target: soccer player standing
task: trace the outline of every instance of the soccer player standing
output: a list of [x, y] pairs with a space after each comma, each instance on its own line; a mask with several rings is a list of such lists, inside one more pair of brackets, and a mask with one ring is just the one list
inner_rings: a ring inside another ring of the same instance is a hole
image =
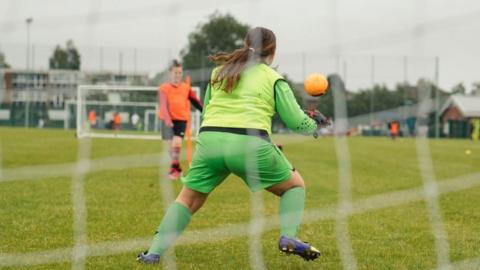
[[96, 112], [95, 110], [90, 110], [88, 114], [88, 118], [90, 125], [91, 128], [95, 128], [97, 123], [97, 119]]
[[393, 140], [395, 140], [399, 133], [399, 123], [398, 121], [394, 121], [388, 124], [389, 128], [390, 135]]
[[177, 179], [181, 176], [182, 172], [179, 162], [180, 151], [190, 115], [190, 103], [197, 109], [202, 111], [203, 107], [200, 101], [192, 90], [190, 85], [182, 81], [183, 73], [183, 68], [181, 63], [174, 59], [169, 68], [170, 81], [159, 86], [159, 100], [160, 106], [159, 117], [165, 123], [162, 127], [162, 138], [167, 141], [167, 146], [171, 160], [171, 164], [169, 172], [169, 178], [173, 180]]
[[305, 184], [301, 175], [289, 162], [284, 155], [270, 140], [271, 120], [276, 110], [288, 128], [303, 134], [312, 135], [323, 122], [316, 114], [306, 115], [299, 106], [288, 83], [270, 66], [275, 55], [276, 47], [276, 39], [273, 31], [260, 27], [249, 30], [245, 38], [243, 47], [230, 53], [222, 53], [208, 57], [219, 66], [213, 70], [210, 83], [207, 89], [204, 104], [203, 120], [192, 163], [186, 176], [182, 177], [183, 187], [176, 200], [166, 212], [156, 232], [150, 249], [138, 255], [137, 260], [144, 263], [158, 263], [162, 254], [186, 228], [193, 214], [202, 207], [208, 196], [231, 172], [238, 175], [253, 192], [264, 189], [280, 197], [280, 236], [278, 245], [281, 252], [297, 254], [307, 260], [316, 259], [321, 253], [309, 244], [298, 239], [297, 235], [304, 207], [305, 197]]

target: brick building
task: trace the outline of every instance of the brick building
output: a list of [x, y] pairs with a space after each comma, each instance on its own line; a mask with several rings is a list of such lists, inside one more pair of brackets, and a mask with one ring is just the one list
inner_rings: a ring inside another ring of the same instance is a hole
[[443, 127], [443, 132], [445, 136], [454, 138], [457, 137], [464, 138], [469, 136], [471, 128], [470, 124], [470, 120], [476, 118], [480, 118], [480, 96], [453, 95], [448, 99], [442, 107], [440, 111], [440, 115]]

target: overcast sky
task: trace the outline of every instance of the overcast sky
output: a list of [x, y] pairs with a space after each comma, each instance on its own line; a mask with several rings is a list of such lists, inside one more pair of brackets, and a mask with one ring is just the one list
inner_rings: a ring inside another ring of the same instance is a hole
[[307, 74], [313, 72], [329, 73], [338, 72], [346, 77], [348, 87], [353, 89], [370, 86], [372, 82], [392, 84], [406, 79], [413, 83], [420, 77], [427, 77], [433, 80], [435, 72], [435, 57], [439, 56], [439, 85], [448, 90], [457, 83], [463, 82], [469, 90], [473, 81], [480, 81], [480, 0], [308, 0], [304, 1], [254, 0], [235, 1], [231, 0], [135, 0], [40, 0], [0, 0], [0, 50], [6, 54], [7, 62], [18, 68], [25, 68], [26, 64], [27, 17], [34, 18], [30, 30], [30, 39], [34, 47], [34, 68], [46, 68], [54, 45], [72, 38], [82, 54], [82, 69], [87, 70], [107, 69], [111, 70], [138, 71], [152, 73], [164, 68], [169, 58], [178, 57], [179, 51], [186, 46], [188, 33], [192, 32], [198, 24], [208, 20], [208, 15], [217, 10], [222, 13], [228, 12], [244, 23], [254, 26], [263, 26], [272, 29], [277, 35], [277, 56], [274, 65], [298, 81]]

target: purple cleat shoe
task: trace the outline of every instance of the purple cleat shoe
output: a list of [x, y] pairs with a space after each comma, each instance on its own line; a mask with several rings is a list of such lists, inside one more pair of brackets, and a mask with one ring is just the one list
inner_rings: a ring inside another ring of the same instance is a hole
[[137, 261], [142, 263], [145, 264], [158, 264], [160, 260], [160, 256], [156, 254], [148, 254], [148, 251], [144, 251], [144, 252], [137, 255]]
[[280, 250], [288, 255], [293, 254], [297, 255], [308, 261], [310, 260], [314, 260], [320, 256], [320, 251], [306, 242], [304, 242], [296, 238], [289, 238], [285, 236], [280, 237], [278, 245]]

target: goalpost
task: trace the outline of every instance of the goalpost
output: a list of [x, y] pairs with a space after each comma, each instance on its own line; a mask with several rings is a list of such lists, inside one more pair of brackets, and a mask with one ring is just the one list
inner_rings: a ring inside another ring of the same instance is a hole
[[[77, 89], [77, 99], [66, 103], [66, 109], [67, 113], [75, 112], [76, 118], [76, 132], [77, 138], [84, 138], [88, 137], [97, 138], [144, 139], [162, 140], [160, 131], [163, 124], [158, 118], [157, 113], [159, 109], [157, 87], [141, 86], [122, 86], [100, 85], [80, 85]], [[199, 130], [200, 124], [200, 112], [196, 111], [191, 111], [190, 118], [190, 127], [192, 136], [195, 137]], [[200, 97], [200, 91], [199, 87], [192, 87], [193, 91]]]

